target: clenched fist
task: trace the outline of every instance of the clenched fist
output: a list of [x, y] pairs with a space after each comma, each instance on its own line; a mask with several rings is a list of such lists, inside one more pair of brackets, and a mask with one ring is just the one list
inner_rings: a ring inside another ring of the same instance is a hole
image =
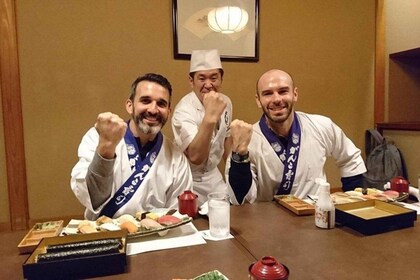
[[203, 100], [203, 105], [205, 109], [205, 116], [206, 120], [212, 123], [217, 123], [219, 120], [221, 116], [227, 105], [226, 101], [223, 98], [219, 93], [214, 91], [210, 91], [210, 92], [205, 94]]
[[100, 155], [105, 158], [110, 159], [114, 157], [115, 153], [115, 149], [117, 145], [121, 140], [124, 136], [127, 128], [126, 122], [117, 115], [110, 112], [106, 112], [98, 115], [97, 120], [95, 124], [95, 128], [99, 135], [99, 142], [97, 150]]
[[231, 136], [232, 140], [232, 151], [238, 153], [242, 155], [245, 155], [248, 151], [248, 146], [251, 140], [252, 134], [252, 129], [253, 131], [252, 125], [245, 122], [241, 120], [236, 119], [231, 122], [230, 127]]

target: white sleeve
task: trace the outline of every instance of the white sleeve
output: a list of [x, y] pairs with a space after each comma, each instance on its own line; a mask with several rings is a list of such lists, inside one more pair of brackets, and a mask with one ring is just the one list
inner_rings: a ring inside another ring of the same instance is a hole
[[328, 147], [328, 151], [335, 160], [337, 167], [339, 168], [341, 177], [349, 177], [358, 175], [366, 172], [366, 169], [364, 161], [361, 155], [361, 150], [355, 146], [353, 142], [347, 137], [341, 128], [331, 121], [329, 126], [326, 131], [329, 135]]
[[199, 124], [195, 122], [195, 120], [189, 111], [193, 108], [184, 108], [187, 106], [176, 106], [172, 119], [172, 126], [174, 137], [175, 142], [178, 147], [183, 151], [185, 151], [194, 138], [198, 131]]
[[188, 161], [185, 155], [179, 150], [174, 150], [174, 156], [172, 160], [172, 164], [175, 171], [173, 174], [173, 183], [171, 187], [166, 193], [166, 208], [174, 209], [178, 207], [178, 196], [183, 193], [184, 190], [193, 190], [193, 184], [192, 175]]

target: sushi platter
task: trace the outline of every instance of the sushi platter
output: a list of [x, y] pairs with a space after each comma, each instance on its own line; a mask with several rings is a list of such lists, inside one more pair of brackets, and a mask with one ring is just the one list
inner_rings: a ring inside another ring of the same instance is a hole
[[99, 232], [104, 231], [112, 231], [124, 229], [127, 229], [128, 233], [127, 238], [134, 238], [156, 234], [160, 236], [166, 235], [169, 230], [186, 224], [192, 221], [192, 218], [186, 215], [181, 215], [176, 210], [160, 209], [140, 213], [136, 213], [135, 215], [125, 214], [117, 218], [111, 218], [104, 216], [99, 217], [96, 221], [80, 220], [71, 220], [67, 226], [62, 230], [62, 235], [68, 235]]

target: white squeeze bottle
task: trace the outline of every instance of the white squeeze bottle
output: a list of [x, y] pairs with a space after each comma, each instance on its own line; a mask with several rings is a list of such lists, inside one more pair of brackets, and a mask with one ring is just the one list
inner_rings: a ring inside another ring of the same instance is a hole
[[330, 193], [330, 184], [322, 179], [317, 182], [319, 185], [319, 192], [318, 199], [315, 206], [315, 225], [320, 228], [331, 229], [329, 228], [334, 228], [335, 224], [335, 207], [331, 198]]

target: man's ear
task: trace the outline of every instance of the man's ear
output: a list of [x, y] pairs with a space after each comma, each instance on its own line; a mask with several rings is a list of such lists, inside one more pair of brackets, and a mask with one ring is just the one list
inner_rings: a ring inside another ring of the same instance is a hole
[[134, 108], [133, 105], [133, 101], [132, 103], [131, 99], [127, 99], [126, 104], [126, 110], [131, 116], [133, 113]]
[[261, 108], [262, 106], [260, 101], [259, 96], [258, 94], [255, 95], [256, 101], [258, 108]]
[[298, 99], [298, 89], [299, 88], [295, 87], [293, 92], [294, 94], [294, 101], [296, 102]]
[[193, 84], [194, 80], [193, 79], [190, 75], [188, 76], [190, 87], [193, 88]]

